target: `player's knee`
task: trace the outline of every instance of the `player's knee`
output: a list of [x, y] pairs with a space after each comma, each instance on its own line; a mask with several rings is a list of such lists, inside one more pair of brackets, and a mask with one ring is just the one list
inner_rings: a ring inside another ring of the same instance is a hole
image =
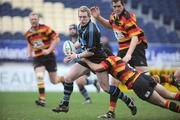
[[51, 80], [51, 83], [55, 85], [55, 84], [59, 83], [55, 80]]
[[37, 72], [36, 75], [38, 80], [43, 80], [44, 76], [44, 73], [42, 72]]
[[64, 79], [66, 83], [70, 83], [74, 81], [75, 80], [71, 78], [73, 77], [65, 77], [65, 79]]

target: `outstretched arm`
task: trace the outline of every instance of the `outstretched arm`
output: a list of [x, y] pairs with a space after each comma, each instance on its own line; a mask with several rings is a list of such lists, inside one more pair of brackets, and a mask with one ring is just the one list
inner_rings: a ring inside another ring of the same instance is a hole
[[103, 25], [108, 28], [112, 29], [112, 27], [110, 23], [108, 22], [110, 21], [104, 18], [100, 15], [100, 11], [98, 7], [96, 6], [92, 7], [91, 6], [91, 10], [90, 8], [92, 16], [97, 20]]
[[97, 64], [92, 62], [87, 59], [82, 59], [82, 61], [84, 61], [93, 71], [97, 72], [101, 72], [105, 70], [105, 69], [101, 64]]

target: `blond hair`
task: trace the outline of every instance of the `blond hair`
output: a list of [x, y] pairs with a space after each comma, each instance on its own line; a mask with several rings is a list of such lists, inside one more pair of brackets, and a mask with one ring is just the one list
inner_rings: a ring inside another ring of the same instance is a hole
[[91, 17], [91, 13], [89, 8], [86, 6], [81, 6], [78, 10], [78, 15], [80, 11], [81, 12], [87, 12], [88, 17]]
[[35, 12], [31, 12], [29, 16], [29, 17], [33, 16], [37, 16], [39, 20], [40, 17], [40, 14], [39, 14]]

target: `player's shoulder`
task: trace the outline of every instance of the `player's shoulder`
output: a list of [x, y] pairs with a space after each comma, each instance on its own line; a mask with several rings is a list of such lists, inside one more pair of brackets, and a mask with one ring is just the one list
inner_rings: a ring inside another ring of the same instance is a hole
[[109, 18], [111, 20], [115, 19], [116, 14], [114, 13], [116, 12], [112, 12]]
[[130, 19], [131, 17], [131, 13], [126, 10], [124, 10], [123, 18], [124, 17], [126, 19]]
[[39, 28], [42, 29], [49, 29], [51, 28], [47, 25], [43, 24], [39, 24]]

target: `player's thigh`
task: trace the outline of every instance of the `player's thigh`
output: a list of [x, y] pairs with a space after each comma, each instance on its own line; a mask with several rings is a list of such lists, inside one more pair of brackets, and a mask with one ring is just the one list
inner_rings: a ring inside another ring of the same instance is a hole
[[160, 96], [156, 90], [154, 90], [152, 94], [148, 100], [149, 102], [154, 104], [157, 105], [164, 106], [164, 105], [166, 101], [161, 95]]
[[118, 80], [112, 77], [111, 81], [111, 85], [118, 87], [121, 82]]
[[71, 82], [75, 80], [81, 76], [87, 73], [88, 72], [88, 68], [85, 67], [77, 63], [76, 63], [75, 64], [74, 63], [70, 69], [70, 71], [66, 74], [65, 78], [64, 76], [66, 82]]
[[165, 87], [160, 84], [157, 84], [155, 88], [155, 89], [158, 93], [159, 94], [163, 97], [167, 99], [173, 99], [175, 97], [176, 93], [171, 92], [165, 88]]
[[41, 72], [45, 72], [46, 68], [45, 70], [45, 66], [38, 66], [34, 68], [34, 69], [36, 73]]
[[56, 81], [57, 77], [57, 72], [48, 72], [50, 80], [54, 83]]
[[88, 76], [84, 75], [80, 77], [76, 80], [77, 85], [80, 86], [78, 85], [83, 86], [86, 84], [87, 77]]

